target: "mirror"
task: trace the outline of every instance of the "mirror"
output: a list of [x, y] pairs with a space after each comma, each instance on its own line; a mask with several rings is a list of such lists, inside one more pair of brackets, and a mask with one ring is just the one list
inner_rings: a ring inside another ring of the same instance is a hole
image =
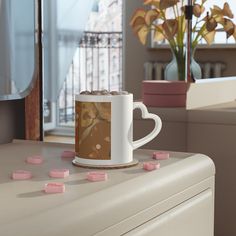
[[36, 16], [35, 18], [36, 0], [0, 0], [0, 100], [6, 100], [23, 98], [28, 94], [33, 86], [34, 81], [35, 61], [35, 34]]

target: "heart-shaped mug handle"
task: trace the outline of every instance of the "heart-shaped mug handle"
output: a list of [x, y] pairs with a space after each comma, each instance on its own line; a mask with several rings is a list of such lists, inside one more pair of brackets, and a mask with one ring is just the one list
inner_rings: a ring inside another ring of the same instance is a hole
[[142, 118], [145, 119], [150, 119], [154, 120], [155, 124], [154, 128], [151, 133], [150, 133], [144, 137], [140, 139], [133, 142], [132, 143], [133, 149], [136, 149], [151, 141], [153, 139], [158, 135], [162, 127], [162, 122], [159, 116], [154, 114], [149, 113], [146, 107], [143, 103], [139, 102], [134, 102], [133, 105], [133, 110], [138, 108], [141, 110], [142, 114]]

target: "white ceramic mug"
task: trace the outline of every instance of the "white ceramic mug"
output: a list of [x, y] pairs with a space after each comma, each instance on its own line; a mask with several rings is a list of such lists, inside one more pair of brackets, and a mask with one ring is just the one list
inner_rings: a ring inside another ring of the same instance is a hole
[[[76, 163], [87, 165], [102, 166], [116, 165], [132, 163], [133, 161], [133, 150], [142, 146], [157, 136], [161, 129], [162, 125], [161, 119], [157, 115], [149, 113], [145, 105], [140, 102], [133, 102], [133, 94], [128, 94], [126, 95], [76, 95], [76, 127], [75, 131], [76, 135], [75, 145], [76, 149]], [[133, 142], [133, 110], [137, 108], [141, 110], [143, 119], [153, 119], [155, 123], [153, 131], [143, 138]]]

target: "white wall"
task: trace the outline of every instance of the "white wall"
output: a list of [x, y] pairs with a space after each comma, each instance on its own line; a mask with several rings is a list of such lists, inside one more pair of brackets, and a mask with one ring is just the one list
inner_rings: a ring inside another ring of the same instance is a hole
[[143, 69], [143, 64], [147, 61], [157, 60], [165, 56], [165, 58], [170, 59], [170, 52], [166, 54], [166, 50], [158, 52], [154, 51], [147, 50], [138, 40], [135, 36], [129, 24], [131, 18], [136, 9], [142, 7], [143, 0], [124, 0], [124, 58], [124, 77], [125, 89], [133, 93], [135, 98], [140, 98], [141, 90], [141, 82], [143, 79], [144, 72]]

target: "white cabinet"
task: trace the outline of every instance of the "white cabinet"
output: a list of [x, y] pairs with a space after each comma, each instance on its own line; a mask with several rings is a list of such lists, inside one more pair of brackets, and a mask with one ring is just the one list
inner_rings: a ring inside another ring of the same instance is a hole
[[[159, 161], [162, 167], [158, 170], [147, 172], [142, 169], [142, 162], [152, 160], [152, 150], [136, 150], [133, 156], [141, 162], [135, 167], [123, 169], [106, 170], [108, 177], [107, 182], [89, 183], [85, 178], [87, 170], [73, 166], [70, 159], [61, 159], [61, 152], [66, 149], [71, 149], [75, 147], [68, 145], [50, 144], [35, 142], [17, 142], [0, 146], [0, 166], [5, 167], [0, 170], [0, 191], [1, 195], [0, 208], [4, 214], [0, 214], [0, 235], [13, 236], [20, 232], [25, 236], [114, 236], [118, 235], [149, 236], [213, 236], [214, 215], [214, 195], [215, 167], [210, 158], [201, 154], [170, 152], [170, 160]], [[42, 192], [44, 184], [53, 181], [65, 182], [66, 192], [62, 194], [46, 194]], [[33, 178], [27, 181], [14, 181], [9, 178], [9, 174], [16, 169], [23, 169], [32, 170]], [[69, 168], [70, 176], [64, 179], [49, 179], [48, 170], [55, 168]], [[43, 155], [44, 163], [38, 166], [26, 165], [25, 158], [29, 155]]]
[[127, 236], [190, 236], [213, 236], [212, 217], [212, 198], [213, 192], [209, 189], [203, 192], [171, 209], [149, 221], [140, 226], [124, 235]]

